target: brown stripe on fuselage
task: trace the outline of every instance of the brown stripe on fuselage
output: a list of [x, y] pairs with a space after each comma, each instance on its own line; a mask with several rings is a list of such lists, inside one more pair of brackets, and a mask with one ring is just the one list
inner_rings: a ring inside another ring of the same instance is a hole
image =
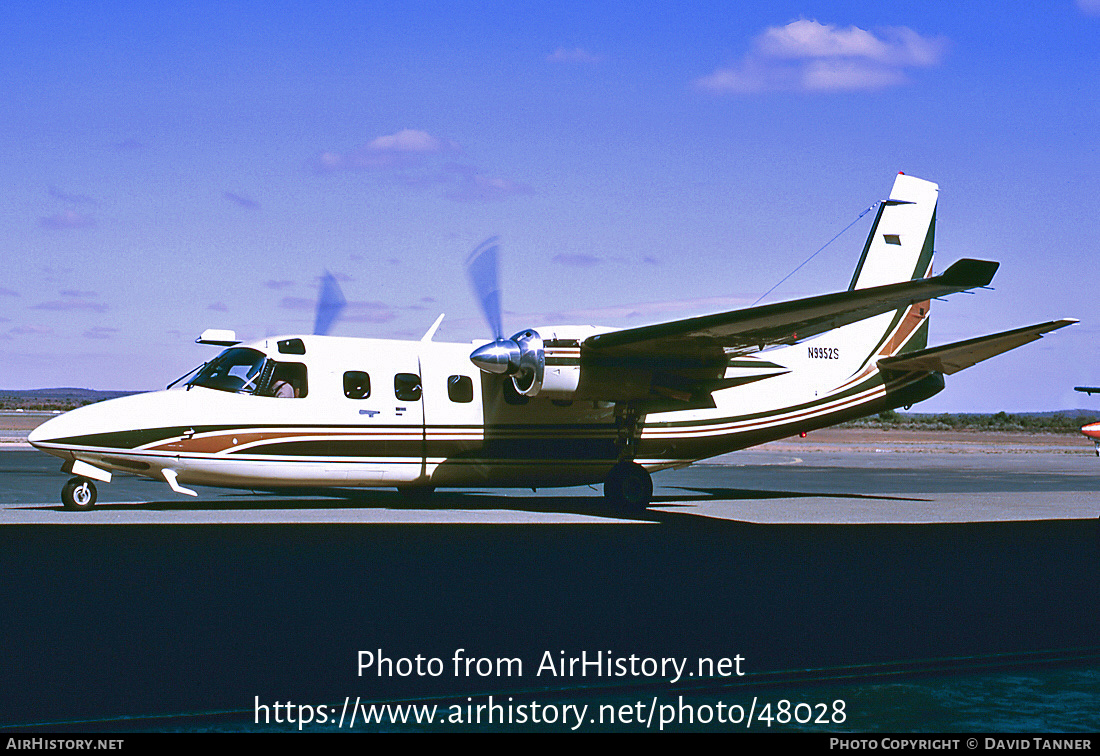
[[927, 317], [930, 309], [930, 300], [912, 304], [892, 337], [888, 340], [880, 351], [880, 355], [884, 357], [896, 354], [915, 332]]
[[279, 442], [306, 437], [314, 438], [320, 436], [333, 439], [338, 439], [345, 436], [381, 436], [388, 437], [397, 436], [404, 437], [413, 436], [418, 440], [422, 437], [423, 428], [418, 425], [409, 427], [363, 430], [357, 429], [340, 432], [329, 429], [279, 431], [219, 433], [175, 440], [147, 447], [151, 451], [173, 452], [182, 453], [214, 454], [262, 442]]
[[[913, 335], [928, 318], [930, 310], [930, 300], [912, 304], [903, 317], [898, 322], [891, 336], [885, 340], [875, 356], [880, 358], [894, 355]], [[865, 362], [860, 370], [833, 391], [840, 392], [870, 376], [878, 370], [877, 360], [872, 357]], [[919, 314], [922, 307], [924, 314]]]

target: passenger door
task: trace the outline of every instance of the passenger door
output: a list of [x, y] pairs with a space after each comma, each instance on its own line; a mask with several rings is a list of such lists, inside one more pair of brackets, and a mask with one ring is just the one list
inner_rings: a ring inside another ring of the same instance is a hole
[[[477, 457], [484, 444], [485, 432], [481, 374], [469, 361], [467, 347], [457, 345], [430, 344], [421, 352], [420, 361], [423, 376], [425, 440], [425, 472], [428, 477], [436, 476], [436, 467], [449, 460], [458, 464], [457, 459]], [[440, 478], [438, 483], [456, 482]]]
[[424, 475], [424, 412], [419, 362], [414, 355], [401, 359], [391, 355], [387, 358], [373, 359], [362, 365], [347, 365], [341, 376], [344, 400], [356, 409], [358, 414], [356, 437], [362, 456], [369, 457], [382, 467], [385, 482], [394, 484], [418, 481]]

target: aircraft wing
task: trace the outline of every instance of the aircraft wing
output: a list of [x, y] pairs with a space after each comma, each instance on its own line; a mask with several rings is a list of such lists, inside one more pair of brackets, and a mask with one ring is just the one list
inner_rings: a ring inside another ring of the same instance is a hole
[[958, 342], [882, 359], [878, 363], [880, 369], [902, 371], [934, 371], [946, 374], [952, 374], [1007, 351], [1040, 338], [1044, 334], [1078, 322], [1075, 318], [1058, 320]]
[[722, 360], [731, 352], [744, 352], [778, 344], [792, 344], [838, 327], [936, 297], [988, 285], [1000, 264], [996, 262], [962, 258], [939, 276], [847, 291], [595, 335], [582, 342], [582, 361], [604, 358], [641, 358], [677, 361], [712, 362]]

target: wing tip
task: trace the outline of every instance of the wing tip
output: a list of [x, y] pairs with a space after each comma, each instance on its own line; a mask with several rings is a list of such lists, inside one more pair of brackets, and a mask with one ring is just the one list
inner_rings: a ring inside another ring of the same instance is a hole
[[1073, 325], [1079, 322], [1079, 320], [1075, 318], [1062, 318], [1060, 319], [1054, 320], [1036, 327], [1042, 329], [1039, 333], [1043, 335], [1068, 326]]

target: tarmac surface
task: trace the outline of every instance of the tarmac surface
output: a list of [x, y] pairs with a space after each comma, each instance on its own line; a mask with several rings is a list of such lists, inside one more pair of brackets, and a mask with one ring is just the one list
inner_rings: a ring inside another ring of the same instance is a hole
[[[175, 495], [161, 482], [123, 476], [99, 487], [99, 509], [68, 513], [60, 506], [60, 461], [15, 443], [0, 452], [0, 728], [132, 729], [140, 722], [208, 722], [218, 710], [251, 722], [253, 702], [387, 700], [494, 693], [587, 700], [602, 686], [640, 700], [685, 690], [664, 680], [534, 675], [544, 654], [744, 659], [745, 678], [689, 682], [712, 686], [716, 700], [733, 690], [777, 697], [812, 694], [814, 681], [902, 679], [988, 668], [1028, 669], [1070, 663], [1100, 669], [1100, 463], [1087, 439], [1070, 437], [1016, 438], [1011, 444], [975, 437], [935, 442], [901, 434], [823, 433], [718, 458], [713, 463], [657, 474], [654, 504], [642, 515], [627, 517], [607, 512], [596, 488], [440, 491], [427, 503], [408, 508], [392, 489], [333, 496], [280, 496], [203, 488], [197, 500]], [[435, 657], [448, 662], [442, 676], [359, 676], [357, 664], [362, 650], [394, 658]], [[523, 659], [523, 677], [453, 675], [449, 661], [460, 648], [468, 657]], [[863, 732], [877, 727], [877, 714], [852, 705], [845, 728]]]
[[977, 522], [1088, 518], [1100, 516], [1100, 464], [1087, 439], [1064, 435], [907, 432], [827, 430], [805, 439], [792, 439], [712, 459], [683, 470], [656, 473], [653, 505], [640, 517], [623, 516], [606, 510], [599, 487], [543, 489], [472, 489], [440, 490], [426, 502], [411, 504], [392, 489], [364, 489], [325, 493], [294, 492], [284, 495], [197, 487], [197, 499], [173, 493], [163, 481], [116, 474], [111, 484], [98, 484], [99, 500], [95, 511], [74, 513], [60, 507], [60, 488], [69, 476], [59, 473], [60, 461], [17, 442], [0, 446], [0, 524], [60, 524], [347, 523], [593, 524], [658, 523], [665, 512], [752, 523], [823, 524]]

